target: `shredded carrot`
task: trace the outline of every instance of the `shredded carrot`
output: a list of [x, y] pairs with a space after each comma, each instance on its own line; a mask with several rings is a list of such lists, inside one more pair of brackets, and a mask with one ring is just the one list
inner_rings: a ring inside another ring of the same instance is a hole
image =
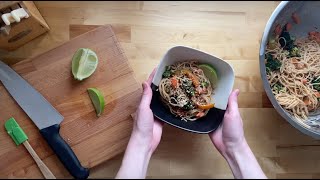
[[315, 93], [315, 94], [317, 98], [320, 98], [320, 93], [318, 92]]
[[179, 87], [178, 86], [178, 79], [177, 81], [176, 77], [172, 77], [171, 79], [170, 77], [172, 87], [175, 88]]
[[309, 31], [309, 38], [310, 40], [314, 40], [319, 43], [320, 43], [320, 32], [315, 31], [311, 31], [310, 33]]
[[305, 105], [310, 105], [311, 103], [308, 97], [307, 96], [303, 98], [303, 103], [304, 101]]
[[281, 27], [280, 23], [279, 25], [278, 23], [275, 28], [274, 32], [276, 35], [280, 35], [282, 30]]
[[302, 69], [306, 67], [305, 64], [299, 62], [297, 59], [293, 58], [292, 57], [291, 61], [294, 65], [296, 69]]
[[300, 81], [304, 84], [307, 84], [307, 79], [303, 79]]
[[313, 31], [309, 32], [309, 35], [315, 36], [317, 33], [316, 31]]
[[298, 64], [295, 64], [296, 69], [300, 69], [298, 70], [305, 68], [305, 65], [300, 63], [296, 63]]
[[300, 24], [301, 21], [297, 13], [293, 13], [292, 16], [293, 21], [297, 24]]
[[294, 58], [292, 58], [291, 61], [293, 63], [298, 63], [298, 60]]
[[291, 23], [287, 23], [286, 26], [286, 30], [289, 31], [292, 29], [292, 24]]

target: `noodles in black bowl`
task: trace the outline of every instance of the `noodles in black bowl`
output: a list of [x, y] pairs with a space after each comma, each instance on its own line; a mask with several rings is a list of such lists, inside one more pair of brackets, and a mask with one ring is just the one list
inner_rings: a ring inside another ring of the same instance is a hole
[[198, 62], [194, 61], [188, 61], [184, 62], [179, 62], [172, 65], [166, 67], [166, 71], [163, 73], [163, 77], [159, 85], [159, 91], [163, 101], [167, 106], [170, 109], [171, 113], [179, 117], [185, 121], [194, 121], [206, 115], [210, 109], [214, 107], [214, 105], [211, 101], [211, 96], [213, 92], [213, 88], [209, 79], [205, 76], [203, 71], [198, 67]]
[[[196, 133], [208, 133], [217, 129], [221, 123], [223, 119], [227, 103], [228, 97], [232, 89], [234, 78], [233, 70], [226, 62], [203, 52], [190, 48], [178, 46], [173, 48], [168, 51], [158, 68], [152, 84], [153, 96], [151, 104], [151, 108], [155, 116], [159, 119], [169, 124], [181, 129]], [[208, 78], [200, 67], [200, 66], [206, 64], [216, 68], [219, 80], [216, 84], [212, 84], [212, 78]]]

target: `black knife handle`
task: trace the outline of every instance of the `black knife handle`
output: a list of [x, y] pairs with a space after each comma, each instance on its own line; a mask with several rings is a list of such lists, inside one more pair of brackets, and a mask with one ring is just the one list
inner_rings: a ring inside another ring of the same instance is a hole
[[89, 170], [81, 166], [80, 162], [79, 161], [73, 151], [70, 147], [59, 134], [60, 127], [61, 126], [57, 124], [40, 130], [40, 132], [50, 146], [58, 157], [65, 167], [74, 178], [79, 179], [87, 179], [89, 175]]

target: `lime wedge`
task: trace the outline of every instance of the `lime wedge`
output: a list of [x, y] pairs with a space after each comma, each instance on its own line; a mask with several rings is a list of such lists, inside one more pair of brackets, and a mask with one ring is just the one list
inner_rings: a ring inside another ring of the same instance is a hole
[[80, 80], [80, 81], [92, 75], [96, 69], [98, 64], [98, 58], [95, 52], [89, 49], [85, 48], [81, 48], [77, 50], [72, 59], [72, 73], [75, 79]]
[[201, 64], [200, 63], [199, 68], [203, 70], [204, 74], [209, 80], [213, 88], [214, 87], [217, 85], [218, 79], [217, 73], [213, 66], [212, 66], [208, 64]]
[[104, 96], [103, 96], [102, 92], [95, 88], [89, 88], [88, 91], [89, 96], [93, 104], [96, 111], [98, 118], [101, 115], [104, 110], [105, 104]]

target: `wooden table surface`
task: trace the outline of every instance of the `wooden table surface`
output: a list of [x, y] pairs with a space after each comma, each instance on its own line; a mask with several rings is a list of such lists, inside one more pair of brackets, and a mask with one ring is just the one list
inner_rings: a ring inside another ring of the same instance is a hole
[[[56, 47], [69, 39], [69, 24], [98, 25], [111, 24], [123, 28], [118, 36], [137, 78], [141, 82], [146, 79], [151, 71], [159, 62], [166, 51], [171, 47], [177, 45], [184, 45], [193, 47], [221, 57], [234, 67], [236, 78], [234, 88], [240, 88], [239, 105], [241, 114], [243, 119], [246, 138], [264, 171], [269, 178], [320, 178], [320, 141], [315, 140], [301, 133], [284, 120], [271, 106], [264, 91], [260, 77], [258, 56], [259, 44], [266, 22], [279, 2], [268, 2], [35, 2], [51, 29], [50, 32], [38, 38], [17, 50], [9, 53], [1, 52], [0, 58], [11, 64], [21, 60], [41, 53]], [[182, 131], [167, 125], [164, 128], [163, 137], [159, 147], [153, 156], [148, 171], [148, 178], [234, 178], [227, 164], [213, 146], [207, 135], [199, 135]], [[119, 169], [123, 154], [91, 170], [91, 178], [113, 178]]]

